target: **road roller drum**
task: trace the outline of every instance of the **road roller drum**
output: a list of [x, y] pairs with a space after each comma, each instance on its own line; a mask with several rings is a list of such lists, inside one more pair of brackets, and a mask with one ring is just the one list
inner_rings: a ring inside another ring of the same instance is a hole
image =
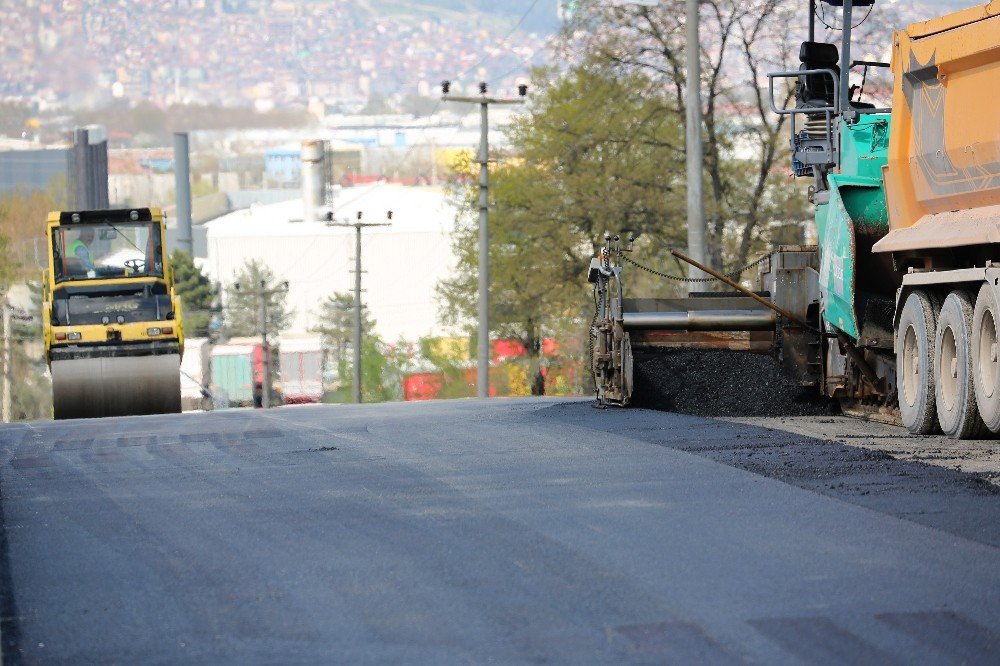
[[58, 419], [148, 414], [177, 413], [181, 411], [179, 374], [180, 356], [175, 353], [152, 356], [102, 356], [53, 361], [51, 369], [52, 376], [54, 417]]

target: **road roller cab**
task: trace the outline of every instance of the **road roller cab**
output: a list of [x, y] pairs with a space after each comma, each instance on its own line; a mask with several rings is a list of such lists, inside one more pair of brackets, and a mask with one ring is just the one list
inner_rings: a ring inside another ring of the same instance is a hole
[[140, 208], [116, 210], [55, 212], [49, 214], [47, 230], [50, 263], [44, 279], [44, 332], [47, 357], [52, 373], [55, 418], [177, 412], [180, 406], [179, 363], [183, 348], [183, 329], [180, 302], [173, 289], [173, 277], [164, 249], [164, 219], [159, 209]]

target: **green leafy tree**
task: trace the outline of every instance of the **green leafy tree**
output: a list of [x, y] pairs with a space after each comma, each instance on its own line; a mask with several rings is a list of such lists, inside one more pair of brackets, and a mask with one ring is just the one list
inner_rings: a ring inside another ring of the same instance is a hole
[[[367, 307], [362, 304], [362, 334], [361, 357], [362, 400], [367, 403], [401, 399], [403, 368], [407, 359], [404, 345], [387, 346], [374, 332], [375, 322], [371, 317]], [[354, 295], [337, 292], [326, 298], [320, 306], [319, 318], [320, 323], [311, 330], [320, 334], [325, 348], [332, 354], [341, 382], [341, 386], [326, 399], [331, 402], [350, 402], [352, 398], [354, 316]]]
[[[430, 363], [441, 375], [441, 384], [436, 396], [443, 399], [475, 397], [477, 393], [475, 383], [469, 381], [469, 374], [476, 372], [469, 361], [474, 350], [469, 348], [474, 345], [457, 345], [455, 341], [444, 338], [429, 337], [419, 339], [420, 357]], [[474, 339], [467, 340], [472, 343]]]
[[172, 253], [171, 260], [175, 281], [175, 288], [182, 301], [182, 309], [186, 334], [192, 337], [208, 337], [212, 315], [212, 305], [217, 294], [213, 285], [206, 275], [196, 266], [188, 253], [178, 249]]
[[[797, 183], [791, 178], [788, 148], [788, 116], [771, 112], [766, 73], [798, 69], [798, 48], [807, 34], [808, 4], [795, 0], [700, 0], [701, 103], [708, 261], [716, 267], [740, 266], [772, 244], [771, 228], [808, 221], [811, 215], [805, 192], [806, 182]], [[662, 102], [683, 122], [688, 104], [686, 96], [686, 13], [684, 0], [662, 0], [654, 5], [592, 2], [579, 2], [573, 19], [564, 29], [562, 44], [567, 57], [588, 57], [596, 68], [627, 74], [640, 72], [663, 92]], [[880, 53], [891, 43], [889, 30], [900, 10], [887, 5], [862, 22], [854, 33], [855, 53]], [[788, 106], [794, 94], [792, 82], [785, 88], [775, 87], [778, 106]], [[819, 41], [836, 42], [840, 31], [820, 29]]]
[[55, 179], [46, 191], [30, 191], [19, 189], [0, 197], [0, 304], [4, 303], [11, 286], [27, 282], [32, 298], [30, 321], [24, 321], [18, 312], [12, 320], [11, 372], [14, 377], [11, 399], [12, 415], [15, 420], [31, 420], [51, 418], [51, 386], [46, 374], [44, 351], [41, 343], [41, 284], [37, 282], [46, 263], [47, 252], [44, 238], [46, 217], [49, 211], [60, 209], [64, 194], [63, 183]]
[[0, 231], [0, 294], [5, 294], [9, 288], [16, 274], [17, 267], [17, 263], [10, 251], [10, 244], [8, 238]]
[[293, 313], [286, 304], [286, 293], [282, 290], [277, 290], [278, 284], [272, 271], [261, 261], [253, 259], [247, 261], [239, 272], [235, 275], [232, 283], [225, 288], [224, 328], [229, 338], [260, 335], [259, 307], [262, 288], [270, 293], [266, 298], [268, 319], [267, 323], [269, 334], [276, 334], [288, 327]]
[[399, 346], [389, 346], [376, 336], [364, 339], [362, 343], [362, 401], [368, 403], [402, 400], [402, 378], [406, 357]]
[[[584, 275], [605, 231], [632, 233], [653, 250], [661, 253], [686, 237], [681, 215], [684, 193], [683, 141], [678, 118], [645, 75], [638, 73], [621, 76], [587, 63], [561, 76], [553, 72], [538, 72], [534, 88], [542, 91], [534, 101], [532, 109], [510, 132], [513, 155], [491, 173], [492, 208], [490, 217], [491, 335], [520, 340], [529, 354], [532, 392], [542, 392], [540, 353], [543, 337], [565, 328], [568, 319], [580, 326], [592, 305]], [[446, 324], [471, 326], [477, 309], [478, 249], [477, 187], [472, 178], [462, 193], [461, 213], [453, 238], [458, 261], [456, 273], [437, 287]], [[591, 99], [601, 99], [601, 113], [594, 113]], [[468, 166], [458, 165], [456, 170], [475, 173]]]
[[53, 179], [47, 189], [30, 191], [20, 188], [0, 196], [0, 237], [5, 238], [6, 251], [0, 251], [0, 279], [6, 273], [8, 281], [38, 280], [42, 269], [47, 265], [47, 250], [45, 238], [46, 221], [49, 211], [63, 209], [65, 196], [65, 179]]

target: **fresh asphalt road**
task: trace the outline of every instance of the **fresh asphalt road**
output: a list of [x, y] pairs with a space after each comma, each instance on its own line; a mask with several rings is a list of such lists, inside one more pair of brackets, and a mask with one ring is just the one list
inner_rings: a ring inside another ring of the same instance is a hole
[[972, 475], [776, 430], [650, 411], [595, 410], [588, 403], [545, 399], [329, 406], [12, 425], [0, 429], [2, 635], [4, 663], [521, 663], [997, 663], [1000, 659], [1000, 501], [997, 488]]

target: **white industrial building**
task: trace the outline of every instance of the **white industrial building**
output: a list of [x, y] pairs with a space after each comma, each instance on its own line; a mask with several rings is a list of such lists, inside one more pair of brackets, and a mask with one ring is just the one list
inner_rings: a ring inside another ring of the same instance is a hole
[[434, 286], [453, 271], [456, 262], [450, 240], [457, 212], [443, 187], [378, 184], [339, 189], [333, 195], [328, 209], [304, 210], [303, 199], [265, 205], [254, 205], [207, 222], [207, 259], [201, 265], [212, 278], [227, 286], [250, 258], [265, 262], [279, 281], [289, 281], [288, 304], [295, 313], [287, 335], [305, 334], [318, 324], [319, 303], [334, 292], [352, 293], [354, 285], [355, 230], [315, 219], [332, 209], [335, 222], [354, 222], [360, 210], [363, 222], [385, 222], [388, 210], [393, 212], [391, 226], [363, 229], [363, 299], [376, 323], [376, 332], [387, 342], [443, 333]]

